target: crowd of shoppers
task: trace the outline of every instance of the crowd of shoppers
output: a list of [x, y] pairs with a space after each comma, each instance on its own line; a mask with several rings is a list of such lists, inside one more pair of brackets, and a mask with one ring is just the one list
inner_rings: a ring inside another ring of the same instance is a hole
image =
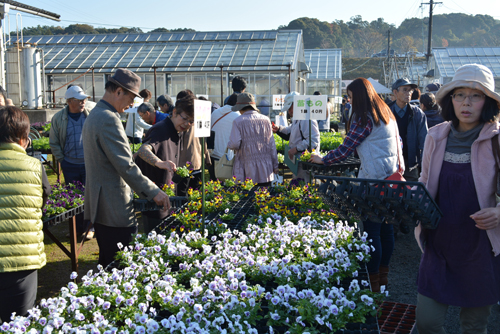
[[[198, 187], [202, 171], [202, 150], [213, 179], [215, 174], [211, 162], [216, 163], [228, 149], [234, 152], [233, 174], [240, 180], [251, 179], [258, 185], [269, 186], [274, 173], [278, 173], [278, 161], [273, 132], [289, 141], [288, 159], [296, 159], [306, 150], [313, 152], [310, 162], [327, 165], [339, 162], [356, 153], [360, 159], [359, 178], [383, 180], [396, 173], [402, 173], [407, 181], [422, 181], [443, 212], [443, 217], [434, 231], [416, 226], [415, 236], [422, 251], [418, 280], [417, 326], [420, 333], [443, 333], [443, 323], [449, 305], [461, 306], [460, 323], [464, 333], [484, 333], [492, 306], [500, 300], [500, 199], [496, 194], [499, 163], [495, 156], [500, 130], [498, 122], [500, 102], [491, 71], [483, 65], [469, 64], [458, 69], [452, 81], [444, 85], [430, 84], [423, 95], [409, 79], [401, 78], [392, 83], [392, 103], [382, 100], [368, 80], [359, 77], [348, 85], [342, 115], [346, 123], [346, 137], [340, 146], [323, 157], [319, 155], [321, 130], [326, 129], [323, 123], [295, 120], [288, 126], [275, 126], [259, 109], [254, 96], [248, 91], [245, 78], [235, 76], [232, 83], [234, 92], [221, 107], [213, 102], [211, 119], [214, 142], [213, 150], [202, 149], [202, 142], [194, 136], [194, 111], [197, 98], [189, 89], [178, 92], [175, 104], [167, 94], [156, 99], [162, 111], [157, 111], [148, 101], [152, 95], [147, 89], [140, 91], [141, 79], [130, 70], [118, 69], [106, 82], [104, 97], [93, 106], [80, 86], [71, 86], [66, 92], [67, 106], [53, 116], [50, 138], [51, 151], [60, 164], [67, 183], [79, 181], [85, 184], [85, 219], [94, 226], [99, 250], [99, 264], [105, 266], [112, 262], [120, 246], [127, 246], [138, 229], [133, 204], [132, 190], [141, 197], [155, 202], [163, 209], [143, 215], [145, 232], [151, 231], [169, 214], [170, 198], [160, 189], [172, 182], [177, 168], [189, 162], [195, 176], [176, 183], [177, 195], [185, 195], [189, 187]], [[3, 89], [0, 93], [0, 202], [9, 204], [0, 207], [0, 222], [2, 230], [9, 229], [9, 237], [0, 237], [0, 246], [17, 247], [16, 256], [0, 253], [0, 300], [10, 299], [12, 303], [0, 303], [0, 319], [8, 319], [12, 311], [24, 316], [36, 299], [37, 271], [46, 264], [40, 211], [51, 189], [40, 161], [26, 155], [30, 122], [25, 113], [13, 106], [5, 106], [9, 101]], [[391, 256], [395, 245], [393, 224], [367, 219], [362, 224], [373, 250], [367, 267], [372, 289], [377, 292], [387, 284]], [[134, 99], [141, 99], [136, 112], [128, 114], [130, 124], [144, 123], [142, 130], [123, 128], [120, 115], [133, 106]], [[293, 118], [295, 91], [285, 96], [282, 112]], [[309, 174], [300, 166], [293, 177], [310, 182]], [[143, 141], [140, 150], [133, 157], [129, 144]], [[17, 215], [14, 219], [5, 212], [15, 207]], [[78, 233], [90, 227], [81, 220]], [[263, 108], [269, 108], [268, 102], [259, 101]]]

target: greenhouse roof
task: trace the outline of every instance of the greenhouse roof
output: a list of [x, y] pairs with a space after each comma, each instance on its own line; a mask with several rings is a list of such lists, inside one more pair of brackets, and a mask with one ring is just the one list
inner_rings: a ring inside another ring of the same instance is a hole
[[306, 64], [309, 66], [312, 72], [308, 74], [308, 79], [341, 79], [342, 76], [341, 73], [342, 64], [341, 59], [341, 49], [306, 49], [304, 51]]
[[266, 71], [281, 71], [288, 70], [288, 63], [295, 69], [303, 44], [301, 30], [278, 30], [276, 31], [248, 31], [169, 33], [116, 34], [29, 36], [23, 38], [24, 43], [35, 44], [44, 51], [45, 73], [82, 73], [94, 67], [96, 72], [111, 72], [119, 67], [141, 72], [153, 72], [155, 66], [159, 72], [218, 71], [222, 65], [225, 70]]
[[474, 63], [481, 64], [489, 68], [493, 73], [494, 77], [500, 77], [500, 47], [483, 47], [485, 48], [476, 47], [474, 48], [434, 48], [433, 53], [437, 67], [441, 76], [444, 77], [453, 77], [457, 69], [462, 65]]

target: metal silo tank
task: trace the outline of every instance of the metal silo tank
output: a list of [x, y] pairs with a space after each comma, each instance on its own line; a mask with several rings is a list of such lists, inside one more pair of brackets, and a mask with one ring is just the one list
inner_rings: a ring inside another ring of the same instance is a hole
[[42, 103], [41, 73], [40, 58], [40, 53], [36, 52], [36, 48], [28, 45], [28, 46], [25, 45], [22, 50], [23, 54], [22, 58], [23, 64], [24, 89], [23, 100], [27, 101], [27, 109], [36, 109], [41, 107]]

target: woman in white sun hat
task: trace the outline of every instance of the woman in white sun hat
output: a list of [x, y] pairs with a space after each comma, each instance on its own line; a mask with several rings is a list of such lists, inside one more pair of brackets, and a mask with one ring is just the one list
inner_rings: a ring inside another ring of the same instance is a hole
[[498, 165], [496, 161], [493, 146], [499, 143], [499, 126], [498, 122], [500, 95], [494, 92], [494, 79], [491, 71], [483, 65], [469, 64], [458, 68], [452, 81], [441, 87], [436, 96], [445, 122], [431, 128], [426, 138], [423, 154], [422, 172], [419, 181], [425, 185], [443, 212], [443, 216], [436, 230], [421, 229], [420, 224], [415, 230], [415, 235], [422, 251], [418, 280], [417, 328], [419, 333], [445, 333], [443, 325], [449, 305], [461, 307], [460, 322], [462, 333], [486, 333], [488, 319], [492, 306], [500, 300], [500, 205], [496, 201]]

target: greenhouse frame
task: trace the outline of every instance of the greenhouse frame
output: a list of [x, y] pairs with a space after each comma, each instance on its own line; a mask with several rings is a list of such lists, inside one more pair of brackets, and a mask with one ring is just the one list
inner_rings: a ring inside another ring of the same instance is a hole
[[308, 65], [310, 72], [307, 76], [307, 89], [306, 94], [311, 95], [316, 91], [319, 91], [323, 94], [331, 96], [329, 97], [341, 96], [342, 68], [342, 54], [341, 49], [307, 49], [304, 51], [305, 55], [305, 61]]
[[301, 30], [274, 30], [267, 31], [192, 32], [172, 33], [114, 34], [33, 36], [25, 36], [22, 40], [24, 46], [30, 45], [42, 50], [45, 85], [45, 101], [53, 105], [64, 105], [64, 91], [67, 83], [82, 84], [84, 90], [96, 100], [101, 99], [107, 79], [117, 68], [127, 68], [137, 73], [142, 79], [141, 89], [146, 88], [150, 90], [155, 98], [166, 93], [174, 97], [180, 90], [188, 88], [198, 95], [203, 95], [220, 105], [224, 97], [232, 93], [231, 84], [232, 77], [239, 75], [247, 79], [248, 84], [247, 91], [255, 94], [258, 103], [264, 99], [271, 101], [273, 94], [285, 94], [294, 89], [304, 94], [306, 89], [305, 82], [308, 68], [304, 61], [303, 34]]
[[472, 47], [470, 48], [433, 48], [433, 59], [430, 65], [430, 70], [434, 69], [434, 79], [443, 84], [450, 82], [452, 80], [456, 70], [463, 65], [472, 63], [481, 64], [489, 68], [493, 74], [495, 82], [495, 90], [500, 91], [500, 47]]

